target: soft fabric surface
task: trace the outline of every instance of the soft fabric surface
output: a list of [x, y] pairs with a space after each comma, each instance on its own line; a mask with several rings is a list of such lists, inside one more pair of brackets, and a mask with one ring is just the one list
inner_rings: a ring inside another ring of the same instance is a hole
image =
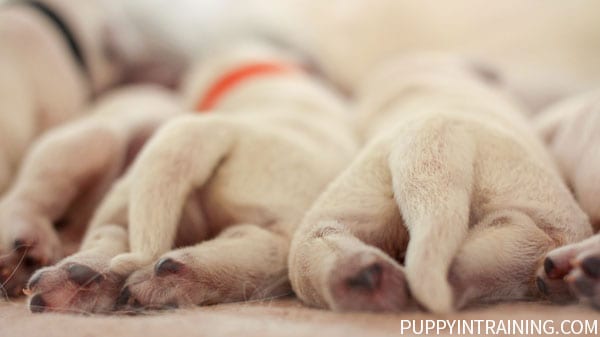
[[401, 336], [401, 320], [442, 319], [483, 319], [504, 320], [513, 319], [554, 320], [557, 326], [563, 320], [584, 320], [597, 321], [600, 317], [600, 313], [584, 305], [555, 306], [544, 303], [509, 303], [472, 309], [444, 317], [430, 315], [422, 313], [386, 314], [370, 314], [360, 313], [342, 314], [303, 307], [296, 299], [281, 299], [265, 302], [242, 303], [228, 304], [158, 313], [152, 313], [140, 316], [92, 316], [57, 314], [31, 314], [22, 301], [4, 302], [0, 304], [0, 337], [16, 336], [39, 337], [104, 336], [110, 337], [131, 336], [149, 337], [206, 336], [312, 336]]

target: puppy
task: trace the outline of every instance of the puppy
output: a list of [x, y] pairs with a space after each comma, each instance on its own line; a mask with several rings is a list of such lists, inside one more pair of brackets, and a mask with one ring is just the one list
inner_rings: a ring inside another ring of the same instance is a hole
[[307, 214], [292, 241], [289, 259], [290, 280], [297, 295], [309, 305], [341, 311], [356, 310], [384, 311], [409, 309], [416, 302], [430, 311], [438, 313], [448, 312], [474, 302], [517, 299], [536, 294], [535, 274], [546, 252], [557, 246], [585, 238], [591, 231], [588, 221], [564, 185], [543, 147], [519, 112], [508, 99], [482, 81], [469, 63], [430, 55], [421, 55], [391, 63], [372, 76], [359, 95], [359, 122], [366, 144], [355, 160], [325, 191]]
[[[535, 117], [534, 122], [539, 133], [545, 141], [558, 165], [564, 179], [582, 208], [589, 216], [595, 233], [600, 230], [600, 158], [600, 91], [598, 90], [573, 97], [557, 104]], [[595, 307], [600, 308], [600, 235], [596, 235], [582, 242], [557, 249], [549, 253], [545, 262], [545, 270], [540, 276], [540, 290], [556, 301], [568, 300], [574, 295], [582, 300], [591, 302]]]
[[86, 117], [51, 130], [37, 140], [25, 159], [16, 181], [8, 192], [0, 201], [0, 281], [6, 294], [12, 296], [21, 294], [21, 290], [34, 270], [42, 266], [55, 263], [66, 254], [58, 236], [56, 227], [82, 234], [92, 214], [115, 179], [123, 173], [143, 144], [157, 126], [180, 112], [180, 103], [173, 94], [154, 86], [140, 86], [124, 89], [108, 94], [94, 106]]
[[[55, 266], [38, 271], [29, 282], [31, 311], [62, 311], [75, 310], [99, 312], [112, 311], [114, 306], [154, 308], [235, 301], [286, 294], [290, 291], [286, 265], [289, 242], [296, 226], [314, 199], [350, 159], [356, 149], [344, 102], [336, 95], [302, 70], [296, 57], [261, 44], [248, 43], [223, 51], [203, 61], [201, 67], [192, 74], [187, 91], [189, 99], [204, 115], [178, 118], [160, 129], [144, 148], [125, 177], [117, 183], [96, 213], [80, 251]], [[188, 246], [168, 252], [174, 247]]]
[[[25, 152], [34, 139], [45, 131], [79, 116], [89, 101], [106, 90], [128, 79], [135, 73], [147, 73], [152, 66], [151, 60], [138, 57], [147, 49], [139, 39], [136, 28], [129, 23], [126, 14], [117, 1], [95, 0], [70, 1], [66, 0], [41, 0], [16, 2], [0, 7], [0, 95], [0, 176], [0, 194], [7, 189], [19, 166]], [[144, 78], [137, 76], [137, 80], [150, 80], [161, 83], [172, 79], [157, 76]]]

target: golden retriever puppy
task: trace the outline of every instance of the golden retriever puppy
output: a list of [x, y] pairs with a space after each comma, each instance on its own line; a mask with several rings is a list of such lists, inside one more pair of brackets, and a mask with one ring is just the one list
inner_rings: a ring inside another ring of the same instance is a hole
[[[596, 90], [567, 99], [536, 116], [534, 121], [538, 131], [548, 146], [558, 165], [564, 179], [582, 208], [589, 216], [595, 233], [600, 229], [600, 92]], [[578, 243], [559, 248], [549, 253], [545, 261], [545, 271], [540, 273], [539, 289], [553, 300], [560, 301], [571, 299], [574, 295], [580, 299], [591, 302], [595, 307], [600, 308], [600, 234]]]
[[117, 305], [150, 308], [235, 301], [285, 294], [290, 291], [287, 275], [287, 253], [292, 234], [304, 213], [330, 180], [347, 164], [357, 149], [343, 100], [312, 76], [301, 69], [300, 60], [285, 52], [261, 44], [247, 43], [206, 58], [192, 75], [185, 92], [190, 104], [202, 111], [203, 115], [178, 118], [161, 128], [146, 145], [124, 178], [116, 184], [96, 213], [80, 252], [53, 267], [43, 269], [33, 276], [29, 286], [31, 292], [30, 307], [32, 311], [61, 311], [76, 310], [99, 312], [111, 311]]
[[146, 140], [157, 126], [180, 111], [180, 103], [170, 92], [153, 86], [128, 87], [108, 94], [91, 108], [87, 116], [49, 131], [37, 140], [26, 157], [15, 183], [0, 201], [0, 281], [7, 295], [18, 295], [35, 269], [58, 262], [65, 254], [55, 227], [59, 225], [67, 229], [79, 229], [80, 234], [84, 231], [92, 214], [115, 179], [121, 175]]
[[536, 272], [548, 251], [563, 244], [583, 239], [591, 233], [590, 225], [559, 176], [544, 148], [518, 110], [509, 100], [484, 82], [468, 62], [429, 55], [393, 61], [371, 77], [359, 94], [358, 119], [366, 144], [352, 164], [330, 185], [307, 214], [293, 239], [289, 259], [290, 278], [294, 291], [306, 304], [339, 311], [358, 310], [405, 310], [416, 303], [435, 313], [449, 312], [474, 302], [524, 298], [536, 294]]

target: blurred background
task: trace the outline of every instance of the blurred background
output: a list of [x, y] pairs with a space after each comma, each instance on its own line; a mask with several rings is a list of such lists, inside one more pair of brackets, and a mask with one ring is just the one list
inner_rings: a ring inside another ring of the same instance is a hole
[[347, 90], [352, 90], [374, 66], [397, 54], [418, 51], [446, 51], [457, 52], [482, 59], [499, 67], [505, 80], [513, 87], [528, 91], [534, 105], [541, 104], [558, 96], [587, 89], [600, 84], [600, 2], [591, 0], [556, 1], [552, 0], [516, 0], [494, 1], [457, 0], [444, 2], [431, 0], [330, 0], [129, 0], [128, 11], [144, 29], [170, 48], [197, 56], [219, 41], [234, 39], [247, 34], [263, 34], [291, 45], [312, 55], [331, 79]]
[[330, 79], [350, 93], [372, 68], [397, 54], [421, 51], [435, 51], [456, 52], [482, 59], [498, 67], [504, 80], [520, 92], [526, 91], [530, 105], [536, 109], [561, 96], [591, 88], [600, 83], [600, 2], [593, 0], [515, 0], [493, 1], [457, 0], [451, 1], [417, 0], [332, 0], [328, 1], [316, 0], [104, 0], [121, 5], [159, 60], [162, 53], [188, 60], [200, 57], [214, 46], [250, 35], [260, 35], [302, 51], [312, 57]]

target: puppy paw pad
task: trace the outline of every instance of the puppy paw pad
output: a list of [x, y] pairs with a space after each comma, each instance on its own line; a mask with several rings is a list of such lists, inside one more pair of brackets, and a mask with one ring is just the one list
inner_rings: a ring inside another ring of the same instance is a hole
[[34, 313], [40, 313], [45, 311], [47, 307], [47, 303], [46, 302], [43, 298], [41, 294], [36, 294], [30, 299], [29, 306], [31, 312]]
[[351, 288], [358, 289], [370, 290], [374, 290], [380, 287], [382, 276], [383, 268], [380, 264], [376, 263], [374, 265], [368, 266], [360, 271], [355, 275], [346, 279], [346, 285]]
[[161, 259], [156, 263], [154, 268], [154, 272], [156, 276], [162, 276], [179, 273], [185, 265], [182, 263], [166, 257]]
[[73, 264], [67, 267], [67, 273], [69, 280], [76, 284], [80, 286], [84, 286], [89, 285], [93, 283], [100, 283], [105, 277], [100, 273], [91, 268], [81, 264]]

